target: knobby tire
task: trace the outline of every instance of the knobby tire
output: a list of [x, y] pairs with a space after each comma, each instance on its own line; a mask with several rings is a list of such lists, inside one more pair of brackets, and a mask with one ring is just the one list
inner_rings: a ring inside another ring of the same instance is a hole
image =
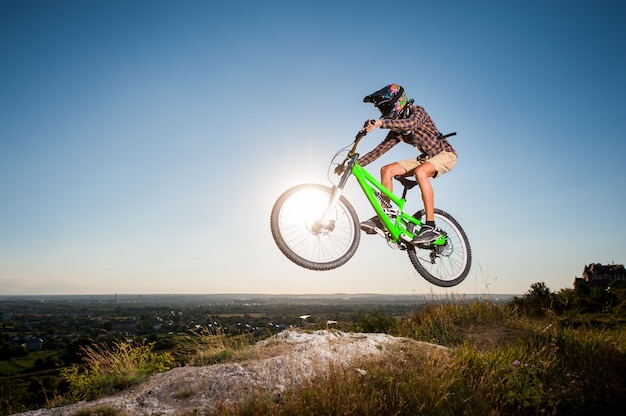
[[[439, 209], [435, 209], [435, 222], [438, 228], [447, 233], [448, 245], [442, 248], [432, 262], [431, 254], [436, 249], [432, 246], [425, 248], [416, 247], [411, 245], [407, 246], [407, 252], [411, 262], [420, 275], [432, 284], [442, 287], [451, 287], [460, 284], [468, 275], [471, 265], [472, 256], [470, 244], [465, 232], [458, 222], [448, 213]], [[419, 210], [413, 217], [425, 222], [425, 210]], [[413, 232], [413, 224], [409, 224], [408, 230]]]

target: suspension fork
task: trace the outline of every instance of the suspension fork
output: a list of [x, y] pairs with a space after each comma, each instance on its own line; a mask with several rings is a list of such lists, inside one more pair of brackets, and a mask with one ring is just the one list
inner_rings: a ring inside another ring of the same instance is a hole
[[346, 161], [344, 165], [345, 169], [339, 182], [335, 187], [334, 185], [331, 193], [331, 197], [327, 206], [321, 219], [324, 223], [328, 223], [328, 219], [331, 212], [332, 211], [342, 195], [343, 191], [348, 179], [352, 174], [352, 169], [359, 155], [351, 151], [352, 154]]

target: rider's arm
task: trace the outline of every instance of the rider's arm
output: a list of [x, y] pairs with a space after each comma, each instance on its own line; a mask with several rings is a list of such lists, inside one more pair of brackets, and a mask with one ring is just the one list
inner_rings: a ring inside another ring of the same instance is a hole
[[371, 151], [365, 155], [361, 157], [358, 161], [361, 166], [365, 166], [370, 163], [377, 159], [401, 141], [398, 137], [398, 133], [390, 132], [385, 139], [379, 144]]
[[387, 129], [402, 131], [406, 131], [413, 130], [426, 122], [427, 115], [423, 107], [419, 106], [414, 106], [409, 117], [402, 119], [394, 120], [386, 119], [376, 120], [380, 122], [380, 128]]

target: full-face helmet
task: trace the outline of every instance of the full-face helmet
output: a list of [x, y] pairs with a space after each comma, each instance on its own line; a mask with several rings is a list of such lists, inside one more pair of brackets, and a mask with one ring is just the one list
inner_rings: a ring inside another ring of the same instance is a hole
[[397, 84], [390, 84], [375, 92], [365, 97], [363, 101], [373, 103], [381, 112], [383, 119], [395, 119], [407, 117], [409, 107], [406, 105], [413, 102], [412, 100], [408, 100], [403, 88]]

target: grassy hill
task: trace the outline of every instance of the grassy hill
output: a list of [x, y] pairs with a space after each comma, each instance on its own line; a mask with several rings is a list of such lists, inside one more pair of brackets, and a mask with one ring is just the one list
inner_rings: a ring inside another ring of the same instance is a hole
[[[367, 356], [351, 361], [350, 365], [331, 365], [328, 372], [312, 372], [312, 376], [296, 385], [290, 385], [278, 394], [261, 391], [234, 404], [224, 401], [205, 413], [186, 410], [180, 415], [325, 415], [329, 414], [346, 415], [527, 415], [546, 414], [587, 415], [591, 414], [622, 415], [626, 404], [626, 343], [624, 307], [624, 289], [617, 284], [608, 289], [588, 288], [566, 289], [554, 294], [542, 283], [535, 283], [528, 293], [505, 304], [482, 301], [432, 303], [400, 316], [393, 316], [374, 310], [358, 314], [354, 319], [326, 325], [312, 324], [302, 331], [314, 331], [321, 328], [346, 333], [382, 333], [408, 340], [429, 342], [447, 348], [434, 350], [421, 348], [418, 343], [407, 342], [384, 348], [386, 353], [374, 358]], [[257, 340], [244, 334], [233, 336], [212, 332], [189, 338], [193, 353], [187, 365], [245, 364], [260, 359], [251, 353]], [[104, 394], [111, 394], [114, 386], [126, 387], [145, 378], [131, 379], [131, 383], [110, 380], [120, 374], [102, 374], [91, 384], [84, 377], [77, 383], [81, 375], [89, 374], [77, 369], [68, 379], [74, 398], [92, 399]], [[92, 370], [111, 357], [130, 356], [129, 350], [120, 349], [93, 350], [95, 359], [84, 365]], [[67, 414], [131, 415], [123, 410], [107, 405]], [[131, 367], [164, 364], [163, 358], [143, 349], [139, 354], [153, 359], [136, 361]], [[187, 388], [176, 399], [182, 403], [205, 393]], [[49, 404], [61, 404], [73, 399], [70, 395]], [[133, 374], [141, 373], [141, 368], [133, 368]]]

